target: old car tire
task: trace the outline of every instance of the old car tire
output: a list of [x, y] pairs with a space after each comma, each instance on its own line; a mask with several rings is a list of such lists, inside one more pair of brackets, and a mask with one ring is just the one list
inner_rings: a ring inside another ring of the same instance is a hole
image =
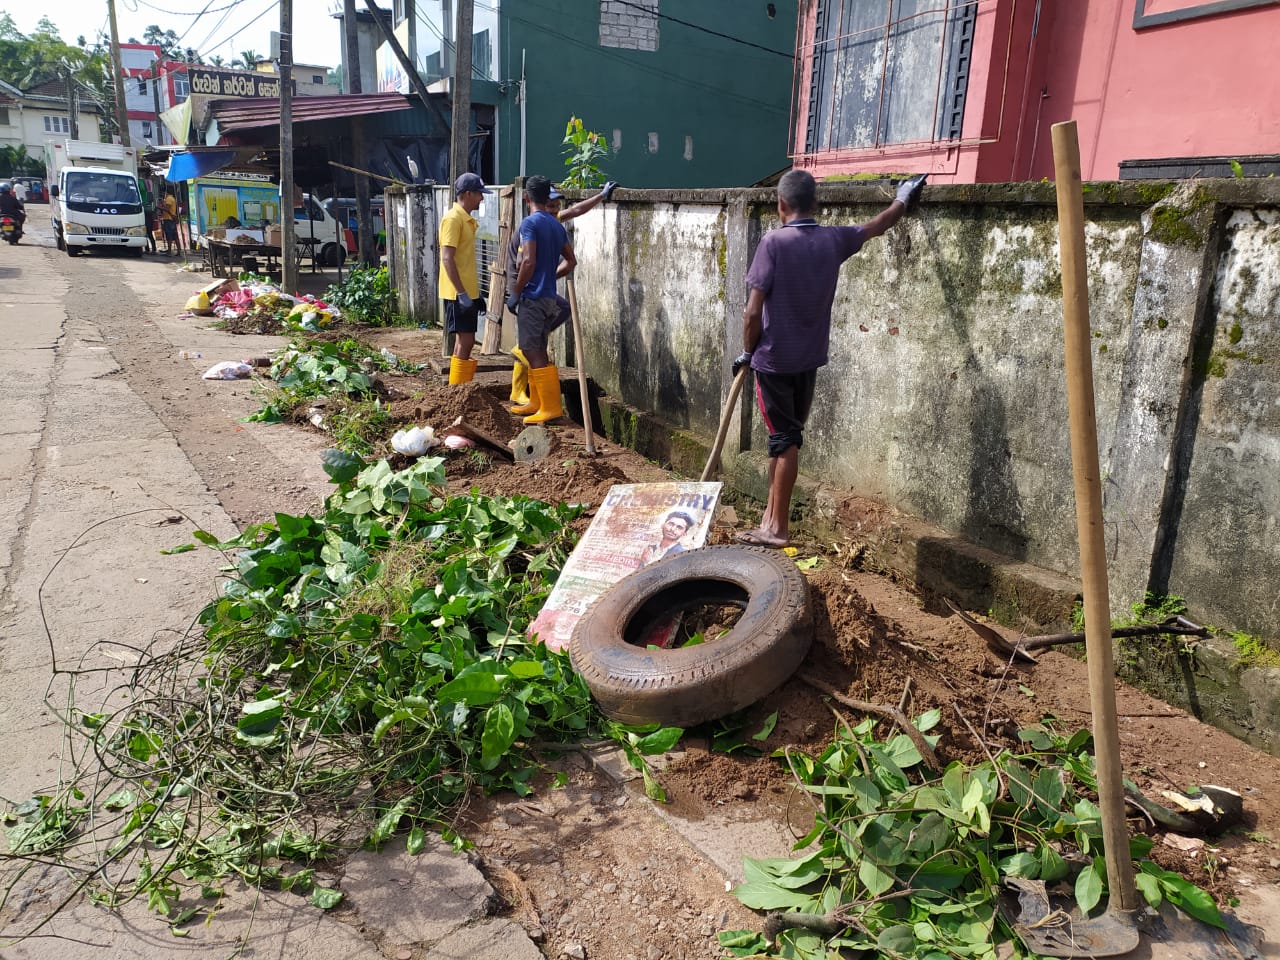
[[[813, 634], [807, 583], [793, 561], [774, 549], [740, 546], [715, 546], [678, 553], [644, 567], [614, 584], [578, 620], [570, 640], [570, 658], [607, 717], [628, 724], [656, 723], [687, 727], [725, 716], [754, 703], [782, 684], [796, 670], [808, 651]], [[644, 631], [663, 615], [716, 603], [742, 605], [743, 613], [728, 634], [706, 643], [674, 649], [646, 649], [641, 640]]]

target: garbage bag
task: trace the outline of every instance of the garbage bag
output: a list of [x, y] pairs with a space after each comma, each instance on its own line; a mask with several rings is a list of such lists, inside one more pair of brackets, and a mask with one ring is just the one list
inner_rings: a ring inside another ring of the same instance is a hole
[[396, 452], [411, 456], [422, 456], [435, 442], [434, 431], [430, 426], [423, 428], [415, 426], [406, 430], [397, 431], [391, 438], [391, 445]]

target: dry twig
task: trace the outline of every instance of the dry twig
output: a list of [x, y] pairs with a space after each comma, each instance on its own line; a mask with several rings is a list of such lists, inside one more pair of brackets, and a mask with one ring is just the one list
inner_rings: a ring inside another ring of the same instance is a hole
[[840, 703], [852, 709], [882, 717], [900, 725], [905, 735], [910, 739], [931, 769], [940, 770], [944, 767], [933, 748], [918, 729], [897, 708], [851, 698], [810, 674], [801, 672], [798, 676], [801, 680]]

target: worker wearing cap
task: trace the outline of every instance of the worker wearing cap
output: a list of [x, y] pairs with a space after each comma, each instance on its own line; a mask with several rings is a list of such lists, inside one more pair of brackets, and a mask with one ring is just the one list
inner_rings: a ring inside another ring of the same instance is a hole
[[506, 306], [516, 312], [518, 343], [529, 364], [529, 404], [513, 409], [512, 413], [525, 414], [525, 424], [535, 424], [555, 419], [563, 415], [558, 369], [549, 362], [547, 342], [560, 312], [556, 297], [556, 280], [571, 273], [578, 263], [565, 228], [547, 208], [550, 203], [551, 182], [543, 176], [531, 176], [525, 183], [525, 195], [533, 212], [520, 223], [521, 262], [512, 291], [506, 299]]
[[454, 385], [472, 381], [478, 362], [470, 357], [474, 345], [481, 307], [474, 240], [479, 224], [471, 214], [481, 206], [485, 194], [490, 194], [481, 177], [474, 173], [464, 173], [455, 182], [456, 201], [442, 219], [439, 228], [440, 266], [440, 297], [444, 301], [446, 334], [454, 334], [455, 344], [450, 361], [449, 384]]
[[[619, 184], [615, 181], [609, 181], [603, 185], [600, 192], [562, 210], [563, 195], [555, 185], [551, 186], [546, 210], [563, 224], [588, 212], [609, 199]], [[528, 406], [530, 402], [528, 391], [528, 362], [518, 345], [512, 352], [515, 359], [513, 365], [510, 401], [520, 407]], [[508, 296], [513, 292], [521, 256], [520, 233], [518, 228], [512, 236], [509, 247], [506, 291]], [[567, 300], [557, 294], [556, 299], [560, 308], [559, 312], [549, 328], [548, 333], [553, 332], [570, 319], [570, 306]]]

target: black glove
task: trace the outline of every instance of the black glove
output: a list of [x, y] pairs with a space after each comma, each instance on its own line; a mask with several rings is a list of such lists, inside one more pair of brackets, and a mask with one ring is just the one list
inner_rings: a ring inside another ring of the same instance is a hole
[[505, 306], [513, 312], [518, 312], [518, 306], [521, 299], [520, 294], [512, 292], [506, 297]]
[[924, 174], [912, 178], [900, 184], [897, 190], [895, 199], [902, 202], [909, 213], [918, 203], [928, 175]]
[[732, 372], [735, 377], [740, 372], [743, 367], [749, 366], [752, 356], [751, 351], [744, 351], [732, 362]]
[[456, 296], [456, 300], [459, 306], [464, 310], [470, 310], [474, 302], [470, 295], [464, 290], [459, 290]]
[[619, 185], [617, 181], [608, 181], [603, 187], [601, 193], [604, 200], [609, 201], [614, 191]]

